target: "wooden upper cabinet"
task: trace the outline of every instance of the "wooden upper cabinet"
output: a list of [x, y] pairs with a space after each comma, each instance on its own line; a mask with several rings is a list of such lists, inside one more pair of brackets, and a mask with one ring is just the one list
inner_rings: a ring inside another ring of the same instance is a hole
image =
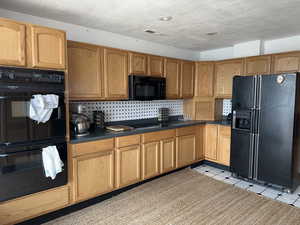
[[210, 98], [211, 99], [206, 99], [196, 100], [195, 103], [195, 119], [198, 120], [214, 120], [215, 115], [214, 114], [215, 104], [215, 100]]
[[163, 76], [164, 64], [164, 58], [160, 56], [156, 56], [150, 55], [148, 57], [148, 75], [152, 76], [156, 76], [161, 77]]
[[192, 98], [194, 95], [194, 62], [188, 61], [181, 61], [181, 90], [180, 94], [181, 98]]
[[251, 75], [266, 74], [270, 74], [271, 70], [271, 55], [262, 55], [264, 56], [259, 56], [249, 57], [245, 58], [245, 70], [244, 74], [247, 75]]
[[66, 66], [65, 60], [66, 52], [66, 35], [64, 31], [43, 27], [32, 25], [30, 26], [31, 32], [30, 30], [31, 40], [31, 47], [32, 67], [41, 68], [60, 69], [64, 69]]
[[180, 67], [180, 60], [168, 58], [165, 58], [164, 61], [164, 76], [166, 79], [166, 97], [169, 99], [173, 99], [180, 98], [180, 72], [181, 74]]
[[103, 53], [103, 49], [97, 46], [80, 43], [72, 42], [68, 41], [68, 58], [69, 80], [69, 88], [70, 98], [79, 99], [98, 99], [103, 97], [103, 86], [102, 82], [103, 80], [102, 63]]
[[21, 23], [16, 22], [4, 19], [0, 19], [0, 63], [1, 65], [18, 66], [25, 66], [26, 62], [25, 57], [25, 44], [26, 25]]
[[276, 54], [272, 56], [272, 72], [275, 73], [279, 73], [296, 72], [300, 71], [300, 52], [298, 51], [296, 52], [292, 52], [286, 53]]
[[108, 99], [127, 99], [128, 97], [128, 53], [125, 51], [120, 50], [116, 49], [105, 48], [104, 51], [104, 69], [105, 91], [105, 97]]
[[215, 87], [215, 93], [216, 97], [231, 97], [232, 93], [232, 85], [233, 77], [236, 75], [242, 75], [243, 73], [243, 64], [244, 60], [242, 59], [236, 59], [234, 60], [228, 60], [220, 61], [215, 63], [215, 80], [216, 78]]
[[130, 52], [129, 55], [129, 74], [140, 75], [147, 75], [147, 55], [143, 54]]
[[213, 97], [214, 93], [214, 63], [212, 62], [197, 62], [195, 65], [195, 96], [198, 97]]

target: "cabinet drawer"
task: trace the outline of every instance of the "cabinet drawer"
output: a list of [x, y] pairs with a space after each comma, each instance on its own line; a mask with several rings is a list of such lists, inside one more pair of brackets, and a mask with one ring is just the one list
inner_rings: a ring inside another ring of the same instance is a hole
[[69, 204], [69, 190], [68, 186], [64, 186], [53, 190], [49, 190], [34, 194], [23, 197], [18, 199], [5, 202], [0, 204], [0, 223], [4, 225], [5, 224], [13, 224], [17, 222], [23, 221], [30, 218], [61, 208]]
[[139, 145], [140, 143], [140, 135], [132, 135], [128, 136], [120, 137], [116, 138], [116, 146], [117, 148], [129, 146], [134, 145]]
[[72, 146], [72, 155], [73, 157], [91, 153], [95, 153], [103, 151], [110, 150], [114, 148], [114, 140], [113, 138], [109, 138], [111, 139], [107, 139], [98, 141], [94, 141], [83, 143], [70, 145]]
[[165, 139], [172, 138], [170, 137], [175, 137], [175, 129], [170, 129], [172, 130], [167, 130], [154, 132], [142, 134], [142, 143], [147, 143], [151, 142], [158, 141]]
[[195, 134], [196, 132], [196, 130], [197, 126], [187, 126], [189, 127], [185, 127], [176, 129], [176, 136], [182, 136], [186, 135]]

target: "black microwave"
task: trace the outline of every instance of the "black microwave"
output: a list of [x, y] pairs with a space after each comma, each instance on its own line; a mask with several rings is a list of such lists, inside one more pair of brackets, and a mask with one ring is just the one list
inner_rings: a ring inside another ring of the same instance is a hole
[[166, 99], [166, 79], [162, 77], [141, 76], [137, 75], [129, 75], [129, 100], [159, 100]]

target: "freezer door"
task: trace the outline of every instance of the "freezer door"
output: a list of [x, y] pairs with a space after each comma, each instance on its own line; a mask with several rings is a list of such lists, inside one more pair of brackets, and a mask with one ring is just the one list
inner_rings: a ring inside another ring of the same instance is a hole
[[294, 117], [295, 101], [296, 75], [271, 75], [261, 76], [261, 88], [259, 92], [259, 103], [258, 132], [259, 136], [257, 150], [257, 165], [255, 177], [259, 180], [283, 186], [291, 186], [292, 178], [292, 162], [293, 140]]
[[231, 147], [230, 168], [231, 172], [232, 172], [239, 176], [246, 178], [252, 178], [253, 176], [253, 155], [254, 143], [255, 135], [251, 133], [239, 130], [233, 129], [232, 128], [231, 141]]
[[232, 103], [232, 110], [238, 110], [243, 109], [243, 110], [247, 109], [251, 109], [255, 108], [256, 90], [256, 83], [257, 77], [255, 76], [236, 76], [233, 78], [233, 82]]

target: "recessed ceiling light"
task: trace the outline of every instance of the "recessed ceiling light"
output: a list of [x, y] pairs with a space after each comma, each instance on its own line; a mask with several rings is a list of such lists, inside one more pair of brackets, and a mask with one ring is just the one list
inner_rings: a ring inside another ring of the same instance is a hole
[[169, 21], [173, 19], [173, 17], [171, 16], [163, 16], [165, 17], [160, 17], [159, 20], [162, 21]]
[[218, 32], [208, 32], [210, 33], [206, 33], [206, 35], [211, 36], [218, 34]]
[[150, 34], [154, 34], [157, 33], [153, 30], [147, 29], [143, 31]]

